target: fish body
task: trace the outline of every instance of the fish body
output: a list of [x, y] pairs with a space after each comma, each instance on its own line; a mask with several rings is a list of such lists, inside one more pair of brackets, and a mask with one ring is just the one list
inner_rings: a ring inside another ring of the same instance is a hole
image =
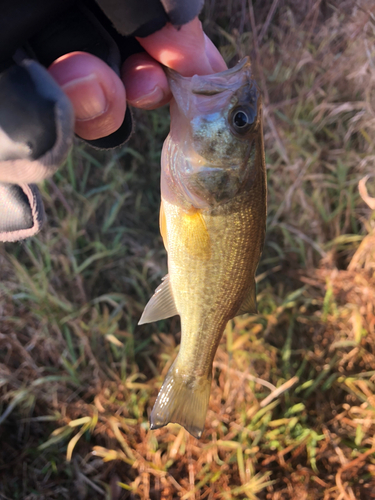
[[173, 72], [168, 75], [174, 99], [171, 105], [171, 131], [163, 147], [162, 159], [160, 228], [168, 255], [168, 274], [147, 305], [141, 319], [140, 324], [179, 314], [181, 319], [181, 343], [178, 355], [168, 373], [151, 414], [151, 428], [158, 428], [170, 422], [176, 422], [184, 426], [193, 436], [200, 437], [203, 430], [210, 392], [213, 359], [227, 322], [238, 314], [256, 312], [255, 274], [264, 242], [266, 219], [266, 182], [260, 95], [251, 75], [250, 63], [245, 59], [232, 69], [215, 75], [185, 78]]

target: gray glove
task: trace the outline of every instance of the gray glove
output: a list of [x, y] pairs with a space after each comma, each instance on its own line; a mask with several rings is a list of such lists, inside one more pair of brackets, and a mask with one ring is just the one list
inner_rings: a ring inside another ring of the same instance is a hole
[[[33, 60], [24, 60], [18, 65], [12, 66], [0, 75], [0, 100], [1, 104], [0, 123], [0, 241], [14, 241], [34, 235], [39, 231], [44, 219], [44, 210], [38, 190], [32, 183], [39, 182], [53, 174], [66, 157], [72, 143], [74, 116], [71, 103], [43, 66]], [[17, 179], [17, 185], [12, 183]]]

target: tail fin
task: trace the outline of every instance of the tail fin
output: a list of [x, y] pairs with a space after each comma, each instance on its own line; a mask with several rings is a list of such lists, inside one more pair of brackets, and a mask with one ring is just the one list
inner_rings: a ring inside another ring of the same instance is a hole
[[151, 414], [151, 429], [156, 429], [164, 426], [170, 423], [177, 423], [181, 425], [191, 434], [195, 437], [200, 438], [203, 431], [210, 394], [211, 382], [211, 376], [208, 378], [198, 377], [188, 377], [179, 373], [176, 369], [176, 359], [172, 366], [168, 372], [165, 380], [160, 390]]

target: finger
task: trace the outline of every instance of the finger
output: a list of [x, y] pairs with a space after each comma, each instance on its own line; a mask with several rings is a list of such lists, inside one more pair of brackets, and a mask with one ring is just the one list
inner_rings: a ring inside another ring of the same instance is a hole
[[137, 38], [140, 43], [143, 47], [154, 59], [167, 66], [175, 70], [184, 76], [191, 76], [195, 74], [203, 75], [217, 72], [225, 70], [227, 67], [222, 57], [217, 49], [204, 34], [201, 23], [198, 18], [196, 18], [178, 29], [172, 25], [168, 24], [160, 30], [149, 36], [144, 38]]
[[126, 89], [127, 101], [133, 106], [148, 110], [157, 108], [167, 103], [171, 98], [171, 94], [166, 76], [160, 64], [154, 60], [151, 56], [146, 53], [139, 53], [131, 56], [123, 63], [121, 75]]
[[217, 48], [214, 44], [204, 32], [205, 44], [205, 52], [212, 68], [214, 73], [218, 73], [227, 69], [227, 66], [221, 54]]
[[50, 73], [71, 100], [75, 114], [75, 132], [81, 137], [88, 140], [92, 140], [107, 136], [117, 130], [123, 122], [126, 108], [126, 98], [124, 86], [120, 79], [112, 69], [100, 59], [90, 54], [82, 52], [74, 52], [58, 58], [49, 68]]

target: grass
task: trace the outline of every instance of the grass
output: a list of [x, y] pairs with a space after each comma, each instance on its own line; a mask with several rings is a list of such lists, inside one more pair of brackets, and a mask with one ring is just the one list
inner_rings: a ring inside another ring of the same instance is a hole
[[[169, 126], [168, 110], [136, 115], [137, 129], [130, 143], [116, 152], [98, 152], [77, 143], [64, 167], [41, 187], [49, 222], [38, 237], [20, 244], [4, 245], [0, 250], [0, 499], [160, 499], [375, 499], [375, 285], [374, 262], [375, 214], [358, 195], [358, 180], [374, 171], [375, 120], [374, 109], [375, 11], [371, 1], [331, 3], [287, 0], [253, 5], [258, 44], [254, 40], [249, 6], [244, 2], [206, 2], [206, 28], [228, 61], [251, 52], [254, 69], [264, 94], [266, 155], [269, 187], [267, 240], [258, 274], [259, 316], [235, 318], [228, 326], [215, 359], [211, 397], [204, 435], [198, 442], [177, 425], [150, 432], [147, 418], [166, 372], [180, 344], [178, 319], [136, 327], [145, 303], [166, 272], [166, 258], [158, 228], [160, 150]], [[277, 7], [271, 20], [267, 21], [272, 3]], [[374, 182], [370, 179], [366, 186], [374, 196]]]

